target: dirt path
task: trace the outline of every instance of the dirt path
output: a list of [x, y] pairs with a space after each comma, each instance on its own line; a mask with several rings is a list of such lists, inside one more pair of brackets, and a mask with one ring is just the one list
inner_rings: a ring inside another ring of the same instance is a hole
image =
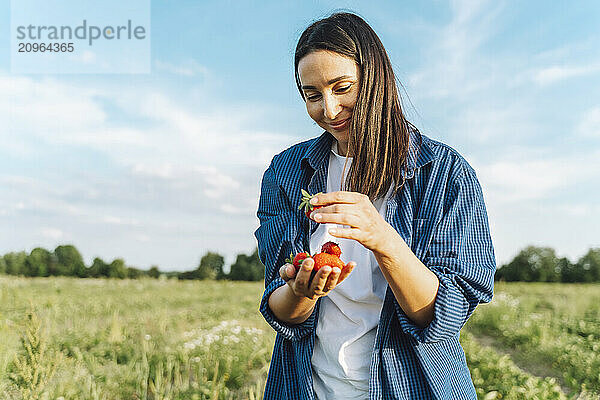
[[505, 346], [492, 336], [484, 334], [473, 335], [473, 336], [477, 342], [482, 345], [490, 347], [500, 354], [510, 356], [511, 360], [520, 368], [524, 371], [532, 375], [543, 379], [545, 377], [554, 378], [561, 388], [564, 394], [570, 397], [575, 394], [565, 383], [560, 372], [550, 366], [546, 363], [536, 361], [528, 358], [522, 353], [512, 348]]

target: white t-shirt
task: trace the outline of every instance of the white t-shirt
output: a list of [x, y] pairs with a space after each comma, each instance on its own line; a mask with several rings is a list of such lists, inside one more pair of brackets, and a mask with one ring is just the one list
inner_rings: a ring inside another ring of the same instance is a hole
[[[342, 251], [341, 259], [345, 262], [356, 261], [356, 267], [348, 277], [321, 300], [317, 326], [315, 344], [311, 362], [315, 392], [318, 400], [347, 399], [368, 399], [369, 387], [370, 365], [376, 331], [385, 294], [387, 283], [380, 270], [374, 255], [357, 241], [333, 237], [327, 231], [336, 224], [320, 224], [310, 238], [310, 253], [320, 252], [322, 244], [328, 241], [333, 241], [339, 244]], [[327, 192], [331, 192], [341, 190], [342, 174], [346, 158], [337, 154], [337, 141], [334, 141], [330, 155], [327, 182]], [[374, 206], [385, 217], [386, 203], [391, 191], [391, 187], [384, 199], [376, 199]], [[349, 156], [343, 178], [344, 182], [352, 160]]]

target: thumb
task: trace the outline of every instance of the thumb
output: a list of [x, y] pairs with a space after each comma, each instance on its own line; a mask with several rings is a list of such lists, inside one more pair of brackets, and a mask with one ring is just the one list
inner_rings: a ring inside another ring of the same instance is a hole
[[356, 262], [352, 261], [346, 264], [346, 265], [343, 269], [338, 279], [338, 283], [341, 283], [352, 271], [356, 266]]

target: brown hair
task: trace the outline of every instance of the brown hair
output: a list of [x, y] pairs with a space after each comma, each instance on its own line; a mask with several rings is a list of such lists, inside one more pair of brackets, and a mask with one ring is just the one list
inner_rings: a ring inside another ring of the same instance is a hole
[[371, 27], [359, 16], [346, 12], [337, 12], [326, 18], [318, 20], [305, 29], [298, 41], [295, 53], [295, 79], [302, 98], [306, 101], [301, 86], [298, 70], [298, 65], [301, 59], [308, 54], [318, 50], [328, 50], [353, 59], [357, 63], [360, 73], [360, 86], [349, 129], [348, 155], [354, 158], [348, 174], [346, 184], [346, 189], [368, 195], [371, 200], [385, 196], [391, 184], [395, 181], [394, 194], [403, 184], [401, 171], [405, 166], [409, 144], [409, 123], [403, 115], [392, 66], [382, 43]]

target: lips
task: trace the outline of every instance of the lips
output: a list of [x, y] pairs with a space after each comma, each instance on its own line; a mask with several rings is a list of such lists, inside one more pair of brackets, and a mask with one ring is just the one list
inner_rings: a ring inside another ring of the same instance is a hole
[[347, 118], [339, 121], [335, 123], [329, 123], [330, 126], [335, 129], [338, 129], [342, 127], [346, 124], [347, 121], [349, 121], [350, 117]]

